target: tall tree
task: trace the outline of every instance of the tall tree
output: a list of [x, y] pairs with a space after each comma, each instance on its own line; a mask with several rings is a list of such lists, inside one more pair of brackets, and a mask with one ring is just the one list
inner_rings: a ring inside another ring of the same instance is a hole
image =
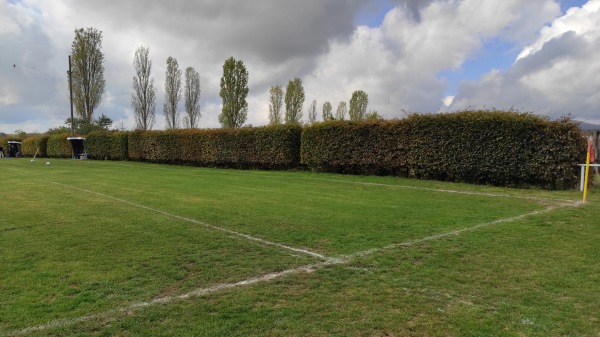
[[73, 100], [77, 114], [88, 124], [92, 124], [94, 110], [99, 106], [105, 86], [103, 61], [104, 63], [104, 56], [101, 50], [102, 44], [102, 32], [92, 27], [85, 29], [81, 28], [75, 30], [75, 37], [72, 44], [72, 67], [71, 71]]
[[347, 109], [347, 105], [345, 101], [343, 101], [339, 103], [337, 108], [336, 113], [335, 119], [338, 120], [344, 120], [346, 115]]
[[153, 127], [155, 119], [156, 97], [156, 89], [154, 85], [154, 78], [151, 78], [152, 61], [149, 56], [149, 48], [139, 46], [135, 53], [133, 64], [136, 74], [133, 78], [132, 109], [133, 107], [136, 124], [136, 128], [142, 130], [149, 130]]
[[376, 111], [372, 111], [368, 113], [367, 112], [365, 119], [368, 120], [383, 120], [384, 118]]
[[269, 91], [270, 95], [269, 104], [269, 124], [275, 125], [282, 124], [282, 119], [283, 95], [283, 90], [281, 85], [277, 85], [271, 87]]
[[301, 121], [303, 104], [305, 99], [305, 95], [301, 80], [298, 78], [293, 79], [295, 80], [290, 80], [286, 88], [285, 99], [286, 111], [285, 120], [286, 124], [289, 123], [294, 123], [299, 124]]
[[333, 120], [334, 118], [332, 112], [332, 106], [330, 102], [328, 101], [326, 101], [323, 105], [322, 115], [323, 121]]
[[312, 124], [316, 123], [317, 119], [317, 102], [318, 101], [314, 100], [313, 101], [309, 107], [308, 109], [308, 113], [309, 123]]
[[363, 120], [366, 118], [366, 114], [368, 102], [368, 95], [363, 90], [358, 90], [353, 92], [350, 102], [350, 106], [349, 111], [350, 120], [355, 121]]
[[249, 91], [248, 86], [248, 71], [241, 60], [235, 60], [232, 56], [224, 62], [223, 69], [223, 75], [221, 79], [221, 85], [220, 95], [223, 101], [222, 111], [219, 117], [219, 121], [224, 128], [240, 128], [246, 120], [247, 116], [247, 104], [246, 99]]
[[181, 71], [179, 67], [177, 59], [169, 56], [166, 62], [167, 64], [167, 68], [165, 76], [165, 101], [163, 106], [163, 110], [167, 121], [167, 127], [170, 129], [176, 129], [178, 124], [178, 110], [177, 112], [178, 103], [181, 97]]
[[200, 83], [200, 77], [197, 71], [192, 67], [187, 67], [185, 73], [185, 106], [187, 114], [185, 119], [185, 123], [187, 128], [197, 128], [199, 120], [201, 116], [200, 111], [200, 96], [201, 92]]

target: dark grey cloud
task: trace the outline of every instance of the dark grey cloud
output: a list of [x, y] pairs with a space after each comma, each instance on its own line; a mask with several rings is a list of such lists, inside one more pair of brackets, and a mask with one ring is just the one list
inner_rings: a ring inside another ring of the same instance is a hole
[[436, 0], [394, 0], [393, 2], [398, 5], [403, 6], [412, 17], [415, 20], [419, 22], [421, 21], [421, 9], [425, 8]]
[[104, 24], [115, 28], [145, 30], [160, 31], [170, 35], [173, 40], [181, 39], [204, 48], [211, 49], [219, 53], [219, 58], [225, 58], [236, 55], [255, 56], [266, 63], [279, 64], [293, 58], [314, 56], [326, 52], [330, 40], [349, 36], [354, 28], [354, 18], [362, 7], [366, 0], [335, 1], [306, 1], [288, 0], [274, 1], [264, 0], [242, 1], [199, 1], [177, 0], [166, 2], [150, 2], [143, 0], [115, 1], [78, 1], [72, 0], [68, 3], [81, 14], [87, 16], [91, 14], [104, 18]]

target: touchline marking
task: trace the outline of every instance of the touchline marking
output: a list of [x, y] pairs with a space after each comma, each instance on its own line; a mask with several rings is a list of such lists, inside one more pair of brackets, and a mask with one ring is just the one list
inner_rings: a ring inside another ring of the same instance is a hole
[[[39, 331], [62, 327], [99, 318], [104, 318], [118, 315], [132, 311], [160, 304], [166, 304], [189, 299], [199, 297], [224, 290], [265, 282], [288, 275], [298, 274], [302, 272], [310, 272], [327, 266], [334, 265], [345, 264], [350, 262], [355, 258], [369, 255], [386, 250], [401, 247], [409, 247], [417, 244], [423, 242], [435, 240], [490, 226], [497, 224], [510, 222], [523, 219], [527, 217], [542, 214], [559, 208], [568, 207], [578, 207], [584, 204], [580, 202], [573, 204], [566, 203], [547, 207], [543, 210], [535, 211], [513, 217], [501, 219], [495, 221], [484, 223], [469, 227], [394, 244], [379, 248], [371, 249], [350, 254], [337, 259], [329, 258], [322, 262], [316, 263], [250, 278], [238, 282], [218, 284], [207, 288], [199, 288], [183, 294], [172, 296], [159, 297], [149, 301], [136, 302], [128, 306], [116, 308], [93, 314], [71, 318], [60, 319], [40, 325], [28, 327], [20, 330], [14, 330], [1, 336], [17, 336]], [[104, 196], [96, 192], [86, 191], [87, 192]], [[120, 200], [120, 199], [109, 196], [105, 196], [112, 199]], [[73, 187], [73, 188], [84, 191], [86, 190]], [[146, 208], [146, 206], [140, 205], [135, 205]], [[129, 204], [132, 202], [123, 201]], [[59, 186], [64, 184], [57, 183]]]
[[566, 199], [557, 199], [537, 197], [506, 194], [498, 193], [494, 193], [470, 191], [465, 191], [445, 189], [421, 187], [415, 186], [401, 185], [377, 183], [363, 182], [337, 179], [317, 178], [306, 178], [304, 179], [320, 180], [332, 182], [349, 183], [360, 185], [374, 186], [420, 190], [430, 191], [435, 192], [452, 193], [478, 196], [499, 197], [521, 199], [525, 199], [542, 201], [553, 202], [562, 202], [575, 204], [579, 202]]
[[57, 185], [100, 196], [126, 204], [151, 211], [173, 218], [184, 221], [189, 222], [231, 234], [253, 241], [267, 245], [274, 246], [288, 250], [308, 255], [327, 261], [332, 260], [332, 258], [321, 254], [304, 249], [289, 246], [279, 243], [266, 240], [246, 234], [218, 226], [194, 219], [185, 217], [164, 211], [116, 197], [93, 191], [56, 182], [48, 181], [51, 183]]
[[[454, 190], [450, 189], [421, 187], [415, 186], [391, 184], [364, 182], [341, 179], [306, 177], [296, 177], [300, 179], [333, 182], [351, 184], [383, 187], [398, 188], [429, 191], [444, 193], [452, 193], [468, 195], [509, 198], [553, 202], [563, 202], [577, 204], [576, 200], [547, 198], [530, 196], [515, 195], [499, 193]], [[285, 178], [287, 177], [265, 174], [259, 174], [261, 175], [243, 172], [233, 169], [235, 170], [223, 170], [218, 173], [223, 174], [258, 177], [271, 178]], [[141, 168], [143, 166], [138, 166], [122, 164], [113, 164], [116, 166]], [[153, 166], [143, 168], [162, 169], [168, 170], [172, 167], [164, 167]], [[200, 167], [202, 169], [210, 169], [212, 168]], [[195, 177], [195, 174], [189, 174]]]

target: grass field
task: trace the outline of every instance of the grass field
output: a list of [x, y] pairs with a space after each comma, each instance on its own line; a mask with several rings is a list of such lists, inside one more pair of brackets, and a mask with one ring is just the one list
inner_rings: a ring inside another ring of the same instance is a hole
[[378, 336], [600, 336], [600, 191], [592, 190], [587, 204], [580, 204], [581, 193], [519, 190], [382, 177], [347, 176], [304, 172], [279, 172], [223, 170], [126, 162], [63, 160], [44, 160], [13, 159], [0, 161], [0, 336]]

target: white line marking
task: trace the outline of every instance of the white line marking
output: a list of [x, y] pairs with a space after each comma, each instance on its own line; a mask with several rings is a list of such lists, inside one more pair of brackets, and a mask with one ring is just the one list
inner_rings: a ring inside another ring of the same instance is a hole
[[380, 248], [376, 248], [350, 254], [341, 257], [342, 260], [350, 260], [356, 257], [360, 257], [370, 255], [382, 251], [402, 247], [407, 247], [415, 245], [419, 243], [440, 239], [450, 236], [457, 236], [464, 232], [476, 230], [481, 228], [488, 227], [493, 225], [521, 220], [527, 217], [538, 215], [549, 212], [555, 209], [566, 207], [578, 207], [584, 204], [580, 202], [573, 204], [568, 203], [557, 205], [553, 205], [549, 206], [543, 210], [529, 212], [524, 214], [480, 224], [455, 230], [448, 232], [436, 234], [421, 238], [388, 245]]
[[[9, 332], [2, 336], [17, 336], [39, 331], [62, 327], [95, 319], [119, 315], [125, 313], [139, 309], [159, 304], [166, 304], [198, 297], [221, 291], [268, 281], [288, 275], [297, 274], [303, 272], [308, 272], [328, 266], [349, 263], [355, 258], [369, 255], [382, 251], [404, 246], [409, 247], [422, 242], [435, 240], [490, 226], [497, 224], [510, 222], [523, 219], [527, 217], [546, 213], [558, 208], [567, 207], [578, 207], [584, 204], [579, 202], [575, 204], [567, 203], [548, 207], [544, 210], [536, 211], [508, 218], [502, 219], [452, 231], [433, 235], [418, 239], [411, 240], [378, 248], [367, 250], [346, 255], [341, 259], [334, 259], [330, 258], [322, 262], [285, 270], [251, 278], [232, 283], [224, 283], [206, 288], [199, 288], [181, 295], [161, 297], [149, 301], [137, 302], [127, 306], [108, 310], [103, 312], [71, 318], [60, 319], [43, 324]], [[119, 199], [107, 196], [112, 199]]]
[[[432, 188], [404, 185], [364, 182], [341, 179], [307, 177], [306, 177], [294, 177], [300, 179], [323, 181], [341, 183], [362, 185], [384, 187], [420, 190], [444, 193], [452, 193], [468, 195], [509, 198], [554, 202], [566, 202], [576, 204], [576, 200], [548, 198], [498, 193], [456, 190], [439, 188]], [[221, 169], [220, 174], [248, 176], [270, 178], [286, 178], [286, 177], [274, 175], [264, 174], [257, 175], [243, 172], [233, 169]], [[152, 166], [153, 167], [138, 165], [138, 166], [122, 164], [113, 164], [116, 166], [141, 168], [162, 169], [168, 170], [172, 167]], [[212, 168], [200, 167], [200, 169], [217, 170]]]
[[130, 312], [135, 310], [152, 306], [159, 304], [166, 304], [198, 297], [221, 291], [238, 287], [245, 286], [268, 281], [288, 275], [304, 272], [309, 272], [328, 265], [338, 264], [342, 262], [338, 260], [329, 260], [323, 262], [312, 264], [255, 277], [232, 283], [224, 283], [206, 288], [199, 288], [180, 295], [156, 298], [149, 301], [137, 302], [124, 307], [116, 308], [93, 314], [71, 318], [60, 319], [43, 324], [9, 332], [2, 336], [16, 336], [28, 334], [34, 332], [57, 328], [92, 320]]
[[133, 202], [123, 199], [101, 193], [56, 182], [49, 181], [49, 183], [96, 195], [147, 210], [180, 220], [204, 226], [205, 227], [224, 232], [266, 245], [274, 246], [288, 250], [308, 255], [327, 261], [331, 260], [331, 258], [321, 254], [304, 249], [289, 246], [279, 243], [266, 240], [219, 226], [213, 225], [205, 222], [171, 213]]
[[576, 204], [576, 201], [565, 199], [558, 199], [538, 197], [506, 194], [486, 192], [468, 191], [452, 190], [448, 189], [430, 188], [414, 186], [404, 185], [389, 184], [365, 182], [361, 182], [337, 179], [317, 178], [306, 178], [304, 179], [320, 180], [332, 182], [350, 183], [360, 185], [374, 186], [420, 190], [430, 191], [434, 192], [451, 193], [480, 196], [497, 197], [524, 199], [553, 202], [563, 202]]

